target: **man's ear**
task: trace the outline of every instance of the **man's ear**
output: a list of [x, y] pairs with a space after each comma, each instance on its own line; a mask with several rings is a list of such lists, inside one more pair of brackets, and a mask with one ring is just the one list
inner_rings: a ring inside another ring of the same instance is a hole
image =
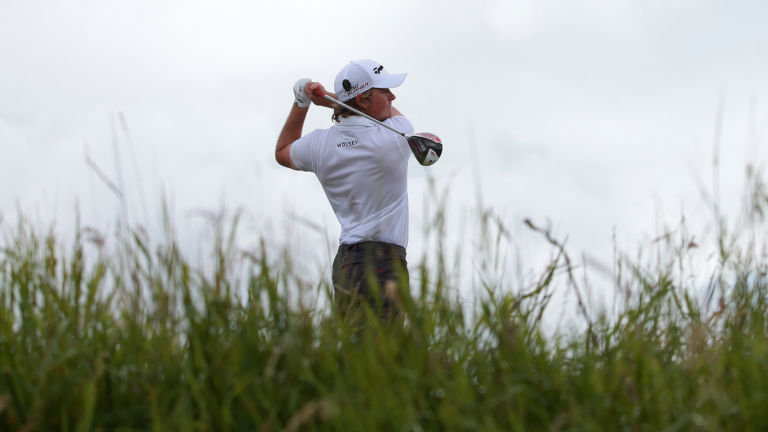
[[369, 106], [369, 100], [366, 98], [361, 95], [363, 94], [359, 94], [355, 96], [355, 101], [358, 107], [359, 107], [364, 110], [366, 110]]

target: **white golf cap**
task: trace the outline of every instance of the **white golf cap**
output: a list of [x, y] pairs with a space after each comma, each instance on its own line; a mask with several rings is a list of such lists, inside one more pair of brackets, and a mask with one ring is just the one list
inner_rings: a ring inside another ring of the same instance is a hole
[[334, 89], [337, 97], [340, 101], [345, 102], [366, 91], [372, 88], [392, 88], [397, 87], [403, 83], [406, 77], [407, 73], [390, 73], [379, 63], [373, 60], [367, 59], [352, 61], [341, 70], [336, 77], [334, 85]]

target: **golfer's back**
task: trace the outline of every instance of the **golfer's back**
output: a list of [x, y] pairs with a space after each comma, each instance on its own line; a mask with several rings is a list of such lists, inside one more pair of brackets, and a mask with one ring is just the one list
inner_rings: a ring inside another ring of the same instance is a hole
[[[408, 228], [407, 165], [411, 153], [405, 138], [358, 116], [343, 117], [339, 123], [328, 129], [315, 131], [294, 142], [290, 155], [299, 169], [315, 172], [341, 225], [340, 243], [349, 244], [372, 240], [407, 246]], [[399, 116], [385, 120], [388, 124], [407, 133], [413, 132], [413, 127], [405, 117]]]

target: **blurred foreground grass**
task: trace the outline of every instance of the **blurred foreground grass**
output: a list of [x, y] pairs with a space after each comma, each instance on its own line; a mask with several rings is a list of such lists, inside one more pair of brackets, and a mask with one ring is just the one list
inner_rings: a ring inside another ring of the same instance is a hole
[[[470, 311], [458, 301], [442, 248], [429, 252], [437, 264], [411, 270], [413, 292], [403, 294], [404, 321], [353, 328], [327, 308], [307, 308], [301, 296], [331, 292], [321, 282], [309, 287], [290, 266], [290, 255], [262, 247], [255, 252], [239, 250], [234, 243], [236, 219], [229, 229], [219, 229], [211, 250], [212, 264], [204, 268], [193, 265], [181, 252], [171, 227], [163, 239], [151, 239], [140, 229], [119, 231], [112, 237], [78, 227], [72, 244], [60, 244], [54, 234], [33, 229], [26, 221], [5, 230], [0, 247], [0, 431], [107, 430], [295, 431], [300, 430], [367, 431], [477, 430], [490, 431], [577, 430], [644, 431], [728, 430], [768, 430], [767, 262], [756, 247], [740, 248], [721, 240], [720, 259], [701, 279], [709, 282], [693, 293], [681, 270], [692, 243], [660, 242], [670, 258], [645, 264], [618, 257], [612, 275], [618, 304], [613, 312], [592, 312], [584, 303], [585, 282], [578, 284], [564, 247], [548, 232], [528, 222], [553, 248], [552, 261], [525, 290], [489, 285]], [[556, 289], [574, 290], [579, 304], [575, 330], [542, 332], [542, 317]]]

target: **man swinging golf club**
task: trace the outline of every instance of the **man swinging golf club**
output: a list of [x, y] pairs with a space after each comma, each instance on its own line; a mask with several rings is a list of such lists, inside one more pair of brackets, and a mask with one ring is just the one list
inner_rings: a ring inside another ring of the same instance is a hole
[[[442, 145], [436, 136], [429, 134], [409, 135], [414, 131], [410, 121], [391, 105], [396, 96], [389, 89], [400, 86], [406, 78], [406, 73], [390, 73], [378, 62], [365, 59], [351, 62], [337, 74], [334, 84], [335, 94], [329, 94], [320, 83], [304, 79], [297, 81], [294, 87], [295, 100], [277, 141], [276, 158], [279, 164], [293, 169], [314, 172], [320, 182], [341, 226], [340, 245], [333, 263], [332, 274], [336, 307], [342, 313], [357, 310], [364, 301], [387, 316], [398, 310], [399, 289], [408, 284], [406, 253], [408, 230], [407, 168], [411, 151], [424, 166], [434, 163], [442, 152]], [[303, 125], [311, 102], [334, 110], [332, 117], [335, 124], [327, 129], [319, 129], [302, 136]]]

